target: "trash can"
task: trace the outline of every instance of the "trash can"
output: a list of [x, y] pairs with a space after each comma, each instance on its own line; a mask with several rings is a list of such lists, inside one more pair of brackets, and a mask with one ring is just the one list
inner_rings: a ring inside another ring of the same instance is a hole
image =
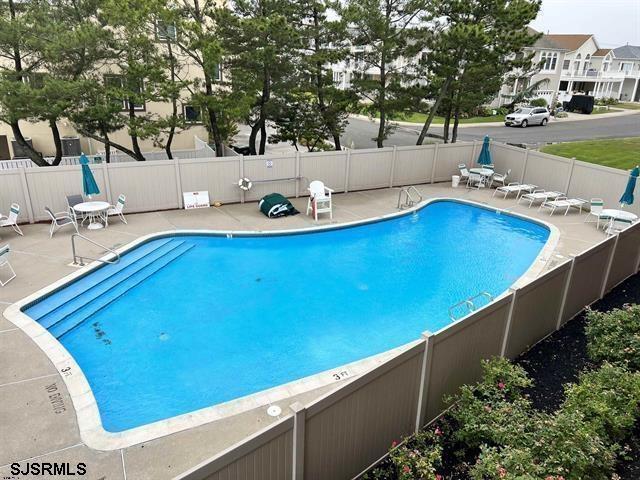
[[458, 187], [460, 180], [460, 176], [458, 175], [453, 175], [452, 178], [452, 187], [454, 188]]

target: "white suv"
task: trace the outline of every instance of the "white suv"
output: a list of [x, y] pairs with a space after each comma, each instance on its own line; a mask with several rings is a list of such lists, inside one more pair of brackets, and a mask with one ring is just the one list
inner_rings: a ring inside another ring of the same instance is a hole
[[519, 107], [512, 113], [507, 115], [504, 122], [506, 126], [518, 126], [525, 128], [530, 125], [538, 125], [545, 126], [548, 122], [550, 118], [550, 113], [545, 107]]

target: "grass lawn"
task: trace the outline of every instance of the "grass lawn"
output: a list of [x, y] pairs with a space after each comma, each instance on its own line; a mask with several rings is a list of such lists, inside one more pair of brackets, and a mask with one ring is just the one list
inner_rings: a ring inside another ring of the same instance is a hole
[[542, 149], [543, 152], [584, 161], [598, 164], [610, 167], [628, 170], [634, 167], [640, 163], [640, 137], [632, 137], [628, 138], [608, 139], [601, 140], [568, 142], [544, 146]]
[[628, 103], [619, 103], [615, 106], [626, 109], [640, 110], [640, 103], [632, 103], [626, 102]]
[[621, 112], [623, 110], [616, 108], [608, 108], [600, 106], [596, 106], [592, 112], [591, 115], [605, 114], [617, 112]]
[[[473, 117], [460, 119], [460, 124], [476, 123], [500, 122], [504, 121], [504, 115], [492, 115], [494, 116], [480, 117]], [[415, 113], [415, 112], [405, 116], [401, 119], [402, 121], [418, 123], [424, 123], [428, 115], [421, 113]], [[435, 116], [433, 122], [435, 124], [444, 124], [444, 117]], [[453, 118], [450, 123], [453, 127]]]

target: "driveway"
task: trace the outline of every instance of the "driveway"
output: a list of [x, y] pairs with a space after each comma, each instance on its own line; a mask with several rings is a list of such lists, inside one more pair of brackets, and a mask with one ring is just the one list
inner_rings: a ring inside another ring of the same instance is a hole
[[[512, 143], [525, 143], [534, 146], [546, 143], [577, 140], [587, 140], [597, 138], [628, 137], [640, 135], [640, 111], [638, 114], [610, 117], [605, 114], [600, 118], [587, 121], [571, 121], [567, 120], [553, 121], [546, 127], [511, 128], [503, 126], [476, 126], [472, 128], [460, 128], [458, 140], [480, 140], [486, 135], [497, 141]], [[375, 147], [375, 143], [372, 139], [377, 133], [378, 124], [371, 121], [352, 117], [343, 136], [343, 145], [355, 148], [370, 148]], [[385, 142], [385, 146], [399, 145], [397, 146], [414, 145], [420, 132], [420, 126], [401, 125]], [[429, 133], [443, 134], [443, 127], [436, 125], [430, 128]], [[437, 140], [433, 138], [427, 138], [425, 142]]]

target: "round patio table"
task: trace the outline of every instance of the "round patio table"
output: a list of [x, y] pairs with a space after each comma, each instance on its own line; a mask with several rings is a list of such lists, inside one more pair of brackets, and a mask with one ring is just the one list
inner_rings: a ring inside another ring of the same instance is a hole
[[78, 204], [73, 207], [74, 211], [85, 215], [89, 222], [87, 228], [90, 230], [102, 229], [105, 225], [100, 221], [104, 221], [106, 212], [110, 207], [109, 203], [102, 201], [90, 201]]
[[600, 214], [601, 217], [632, 222], [638, 219], [637, 215], [631, 212], [623, 210], [613, 209], [603, 209]]
[[495, 173], [494, 170], [480, 167], [481, 168], [474, 168], [469, 168], [469, 172], [481, 175], [486, 177], [490, 177], [491, 176]]

